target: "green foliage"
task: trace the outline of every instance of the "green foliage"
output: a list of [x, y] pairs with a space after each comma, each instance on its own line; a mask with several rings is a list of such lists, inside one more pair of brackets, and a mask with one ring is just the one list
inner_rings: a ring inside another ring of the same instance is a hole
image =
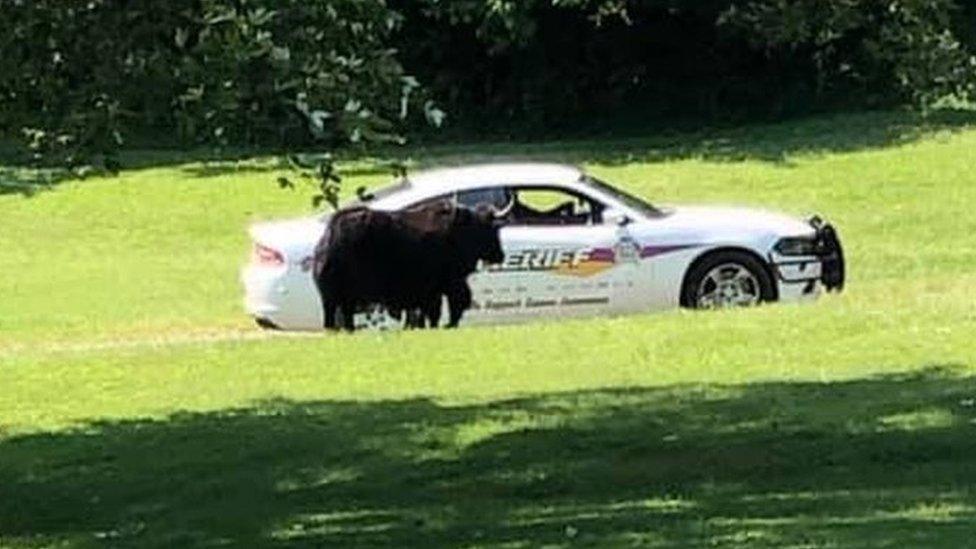
[[578, 129], [590, 119], [612, 117], [622, 120], [663, 121], [779, 116], [836, 108], [882, 107], [897, 104], [928, 105], [947, 95], [962, 97], [972, 93], [976, 64], [953, 30], [971, 28], [975, 19], [956, 7], [954, 0], [861, 2], [841, 0], [710, 0], [690, 3], [677, 0], [637, 0], [616, 2], [535, 0], [523, 2], [476, 0], [448, 3], [431, 0], [419, 3], [402, 1], [407, 21], [422, 20], [430, 24], [405, 27], [402, 41], [414, 46], [403, 51], [405, 65], [432, 86], [453, 113], [473, 127], [498, 126], [561, 131]]
[[454, 0], [450, 1], [434, 0], [419, 0], [418, 4], [425, 17], [435, 21], [443, 21], [452, 26], [474, 26], [479, 37], [489, 44], [489, 51], [496, 52], [510, 48], [524, 46], [535, 38], [538, 19], [551, 9], [575, 11], [583, 14], [599, 26], [606, 19], [613, 17], [627, 19], [626, 0]]
[[887, 0], [876, 2], [841, 0], [517, 0], [93, 0], [81, 3], [58, 0], [0, 0], [0, 134], [22, 138], [34, 161], [58, 161], [74, 167], [92, 162], [114, 171], [118, 148], [135, 134], [191, 145], [299, 147], [401, 142], [406, 120], [415, 112], [418, 127], [440, 126], [447, 115], [434, 104], [444, 104], [461, 128], [480, 134], [492, 130], [578, 131], [588, 119], [664, 120], [781, 116], [831, 108], [874, 107], [898, 104], [929, 105], [948, 95], [963, 99], [973, 94], [976, 63], [968, 51], [976, 40], [973, 7], [950, 0]]
[[844, 0], [753, 0], [740, 8], [733, 4], [722, 16], [720, 22], [739, 33], [755, 47], [764, 50], [771, 56], [797, 56], [814, 67], [819, 92], [829, 87], [842, 89], [861, 88], [883, 97], [887, 93], [920, 105], [927, 105], [948, 95], [965, 96], [973, 91], [973, 72], [976, 68], [976, 60], [966, 52], [951, 30], [952, 20], [956, 8], [953, 0], [906, 0], [883, 2], [852, 2]]
[[71, 165], [88, 161], [93, 154], [109, 159], [129, 132], [147, 129], [169, 129], [187, 143], [296, 146], [319, 142], [332, 146], [345, 142], [397, 140], [396, 125], [408, 115], [412, 103], [419, 99], [417, 81], [405, 74], [387, 41], [401, 19], [380, 0], [348, 0], [310, 3], [299, 0], [177, 0], [162, 3], [149, 0], [96, 0], [80, 4], [50, 0], [2, 0], [4, 17], [0, 23], [0, 94], [4, 99], [0, 127], [10, 133], [23, 132], [36, 161], [52, 156]]
[[286, 160], [291, 170], [290, 176], [279, 176], [278, 181], [279, 188], [286, 189], [295, 189], [297, 180], [315, 189], [316, 193], [312, 198], [312, 206], [318, 208], [324, 203], [328, 205], [333, 209], [338, 209], [342, 188], [342, 179], [337, 172], [337, 167], [333, 156], [329, 154], [312, 158], [304, 158], [299, 155], [295, 154], [288, 156]]

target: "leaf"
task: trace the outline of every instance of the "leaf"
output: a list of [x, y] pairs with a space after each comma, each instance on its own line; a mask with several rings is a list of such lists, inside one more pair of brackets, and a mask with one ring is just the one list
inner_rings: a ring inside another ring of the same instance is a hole
[[428, 123], [436, 128], [440, 128], [443, 124], [447, 116], [444, 111], [436, 107], [433, 101], [429, 100], [424, 104], [424, 111], [425, 117]]
[[189, 37], [189, 31], [185, 28], [181, 27], [176, 29], [175, 34], [174, 40], [176, 45], [179, 49], [184, 49], [188, 43]]
[[297, 169], [299, 170], [308, 168], [308, 165], [296, 154], [287, 154], [286, 157], [289, 164], [293, 169]]

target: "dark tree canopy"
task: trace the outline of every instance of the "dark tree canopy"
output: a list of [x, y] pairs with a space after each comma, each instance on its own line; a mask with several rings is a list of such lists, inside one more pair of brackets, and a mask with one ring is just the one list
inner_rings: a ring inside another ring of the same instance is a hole
[[966, 46], [976, 42], [974, 8], [947, 0], [401, 0], [90, 0], [0, 0], [0, 134], [24, 139], [35, 159], [78, 164], [97, 160], [112, 168], [113, 154], [132, 135], [140, 133], [183, 144], [256, 145], [295, 148], [323, 142], [329, 150], [344, 143], [398, 140], [410, 121], [439, 123], [445, 115], [433, 105], [441, 104], [462, 129], [512, 128], [559, 132], [588, 117], [713, 120], [741, 116], [781, 116], [825, 109], [930, 104], [943, 97], [972, 95], [976, 65]]
[[380, 0], [331, 0], [322, 3], [297, 0], [93, 0], [82, 3], [58, 0], [1, 0], [3, 17], [0, 21], [0, 93], [3, 99], [0, 126], [6, 133], [23, 134], [36, 155], [56, 154], [69, 163], [84, 161], [87, 154], [111, 155], [130, 131], [150, 129], [178, 136], [184, 143], [306, 145], [313, 139], [329, 142], [393, 139], [395, 121], [407, 115], [410, 97], [416, 97], [418, 82], [404, 73], [389, 39], [403, 20]]
[[973, 8], [961, 9], [951, 0], [705, 0], [555, 1], [549, 0], [469, 1], [405, 0], [396, 3], [408, 21], [423, 20], [424, 25], [405, 25], [400, 41], [413, 46], [403, 51], [404, 64], [427, 84], [455, 117], [471, 117], [474, 128], [498, 120], [550, 130], [576, 123], [582, 116], [653, 119], [685, 118], [704, 122], [731, 117], [782, 116], [835, 108], [874, 108], [903, 104], [926, 105], [948, 95], [964, 96], [971, 91], [976, 65], [958, 37], [972, 40], [976, 22]]

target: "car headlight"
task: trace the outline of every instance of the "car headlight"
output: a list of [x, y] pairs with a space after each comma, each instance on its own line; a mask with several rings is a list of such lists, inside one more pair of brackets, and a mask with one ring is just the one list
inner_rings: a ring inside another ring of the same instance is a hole
[[812, 237], [792, 237], [780, 239], [773, 248], [778, 253], [785, 256], [809, 256], [818, 254], [818, 247], [816, 239]]

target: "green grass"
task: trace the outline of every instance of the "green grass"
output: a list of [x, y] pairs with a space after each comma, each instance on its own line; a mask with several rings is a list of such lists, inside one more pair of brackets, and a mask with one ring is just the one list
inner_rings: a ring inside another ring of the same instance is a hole
[[[683, 312], [455, 331], [297, 337], [260, 335], [243, 315], [237, 271], [247, 255], [249, 221], [310, 212], [307, 193], [276, 191], [274, 159], [185, 163], [172, 153], [132, 155], [133, 168], [116, 177], [63, 183], [31, 196], [0, 194], [0, 529], [0, 546], [161, 546], [448, 545], [481, 546], [594, 545], [705, 546], [964, 546], [976, 535], [976, 342], [976, 116], [953, 112], [925, 120], [894, 113], [874, 113], [692, 134], [535, 145], [491, 144], [406, 151], [421, 162], [448, 163], [483, 157], [551, 159], [581, 163], [598, 175], [658, 203], [742, 203], [802, 214], [819, 211], [838, 225], [850, 256], [850, 288], [813, 304], [705, 314]], [[389, 177], [370, 160], [351, 161], [347, 188], [383, 183]], [[26, 172], [11, 168], [0, 175], [18, 183], [0, 187], [22, 190]]]

